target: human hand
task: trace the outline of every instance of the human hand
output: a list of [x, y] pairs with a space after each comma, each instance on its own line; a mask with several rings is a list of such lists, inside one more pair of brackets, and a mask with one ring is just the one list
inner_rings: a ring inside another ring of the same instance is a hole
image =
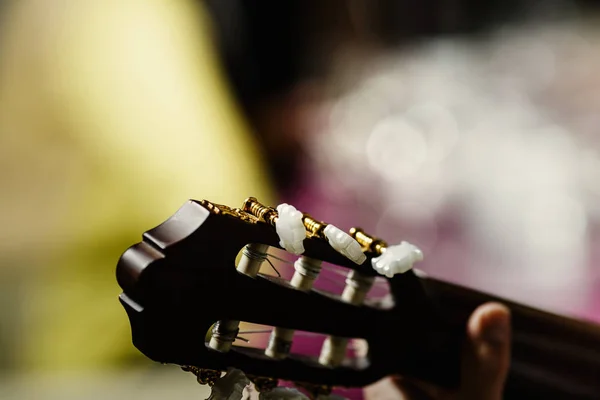
[[370, 386], [365, 389], [365, 399], [371, 400], [501, 400], [504, 386], [510, 363], [510, 311], [504, 306], [497, 303], [487, 303], [476, 309], [471, 316], [467, 325], [467, 339], [463, 353], [463, 363], [461, 369], [462, 380], [459, 389], [455, 391], [448, 391], [432, 385], [410, 379], [395, 377], [386, 378]]

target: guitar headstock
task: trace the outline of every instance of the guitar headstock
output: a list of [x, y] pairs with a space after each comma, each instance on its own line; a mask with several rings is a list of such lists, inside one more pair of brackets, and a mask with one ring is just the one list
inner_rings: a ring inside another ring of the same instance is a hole
[[[446, 322], [426, 292], [419, 273], [411, 269], [403, 273], [387, 277], [392, 303], [385, 306], [363, 302], [378, 273], [371, 263], [384, 255], [388, 244], [357, 229], [350, 230], [350, 235], [360, 246], [360, 256], [352, 261], [333, 241], [330, 234], [339, 234], [342, 242], [346, 239], [330, 225], [301, 213], [301, 220], [306, 230], [302, 254], [296, 257], [294, 277], [289, 281], [259, 273], [260, 265], [266, 260], [268, 247], [282, 249], [282, 237], [277, 230], [278, 211], [249, 198], [242, 207], [235, 209], [205, 201], [189, 201], [164, 223], [144, 233], [142, 241], [127, 249], [118, 262], [117, 279], [123, 291], [120, 300], [130, 319], [134, 346], [153, 361], [179, 365], [209, 382], [221, 372], [233, 367], [243, 371], [256, 382], [282, 380], [325, 387], [362, 387], [391, 374], [401, 374], [449, 387], [457, 385], [459, 378], [459, 358], [462, 330]], [[315, 289], [312, 284], [319, 273], [322, 261], [348, 270], [343, 295], [335, 295]], [[234, 345], [240, 321], [275, 327], [266, 348], [260, 349]], [[328, 337], [318, 358], [290, 352], [294, 331], [314, 332]], [[368, 344], [368, 355], [359, 357], [345, 357], [348, 339], [364, 339]]]

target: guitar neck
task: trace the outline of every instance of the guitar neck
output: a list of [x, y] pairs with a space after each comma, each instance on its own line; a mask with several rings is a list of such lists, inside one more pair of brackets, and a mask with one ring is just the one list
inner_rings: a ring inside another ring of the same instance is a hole
[[596, 399], [600, 398], [600, 327], [592, 324], [560, 316], [528, 307], [470, 289], [424, 276], [422, 281], [426, 291], [435, 299], [443, 313], [451, 322], [465, 326], [470, 314], [481, 304], [491, 301], [498, 301], [511, 308], [513, 333], [511, 368], [505, 394], [507, 398]]

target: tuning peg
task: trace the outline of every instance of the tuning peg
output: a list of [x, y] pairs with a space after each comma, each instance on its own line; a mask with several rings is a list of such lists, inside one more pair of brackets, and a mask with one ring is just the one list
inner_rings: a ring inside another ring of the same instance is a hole
[[[260, 244], [249, 244], [244, 247], [240, 261], [237, 267], [238, 271], [250, 277], [256, 277], [260, 269], [262, 264], [267, 258], [268, 245]], [[229, 351], [238, 334], [240, 321], [232, 320], [225, 320], [217, 322], [213, 328], [211, 338], [209, 345], [212, 349], [223, 352]]]
[[353, 237], [335, 226], [317, 220], [306, 214], [302, 214], [292, 206], [284, 203], [280, 205], [276, 209], [263, 205], [256, 198], [250, 197], [242, 205], [242, 210], [252, 215], [262, 221], [275, 227], [280, 240], [280, 245], [288, 251], [298, 255], [304, 252], [303, 240], [307, 237], [319, 237], [328, 241], [332, 248], [360, 266], [366, 259], [361, 246]]
[[[353, 270], [349, 272], [346, 281], [346, 285], [342, 294], [341, 299], [345, 302], [351, 304], [358, 305], [362, 304], [373, 284], [374, 280], [374, 276], [365, 276]], [[348, 338], [329, 336], [323, 344], [319, 358], [319, 362], [323, 365], [334, 367], [340, 365], [345, 356], [348, 343]]]
[[390, 278], [397, 274], [401, 274], [406, 272], [412, 268], [414, 263], [423, 260], [423, 254], [421, 250], [415, 246], [407, 242], [403, 241], [399, 245], [389, 246], [382, 251], [382, 255], [372, 259], [372, 267], [380, 274]]
[[304, 254], [304, 249], [303, 242], [306, 237], [306, 229], [302, 220], [303, 214], [297, 210], [294, 206], [283, 203], [278, 206], [277, 207], [278, 216], [275, 222], [275, 228], [280, 240], [279, 244], [286, 250], [296, 255]]
[[364, 254], [360, 245], [355, 239], [345, 232], [333, 225], [329, 224], [324, 228], [324, 233], [330, 245], [337, 251], [352, 261], [359, 265], [363, 264], [366, 259], [366, 255]]
[[[294, 264], [295, 271], [290, 283], [295, 289], [302, 291], [310, 291], [321, 270], [322, 265], [322, 261], [303, 256], [298, 259]], [[275, 327], [272, 332], [265, 353], [269, 357], [280, 359], [286, 358], [290, 351], [294, 334], [294, 330], [285, 328]]]

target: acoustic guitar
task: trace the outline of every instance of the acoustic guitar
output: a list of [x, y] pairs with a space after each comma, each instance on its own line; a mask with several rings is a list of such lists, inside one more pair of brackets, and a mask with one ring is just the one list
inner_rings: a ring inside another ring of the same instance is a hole
[[[144, 355], [159, 363], [175, 364], [195, 373], [201, 383], [213, 384], [222, 372], [232, 368], [241, 369], [263, 392], [272, 388], [281, 380], [293, 382], [316, 393], [325, 393], [336, 387], [363, 387], [390, 375], [403, 375], [450, 388], [456, 387], [460, 379], [460, 357], [467, 319], [477, 306], [490, 301], [500, 301], [511, 309], [513, 330], [512, 361], [505, 392], [505, 398], [542, 399], [600, 399], [600, 327], [590, 323], [555, 315], [470, 289], [431, 278], [413, 267], [396, 274], [383, 275], [373, 266], [394, 247], [356, 227], [347, 234], [306, 214], [295, 215], [305, 230], [298, 253], [293, 279], [287, 280], [260, 272], [261, 265], [268, 260], [268, 248], [283, 248], [284, 242], [277, 224], [285, 219], [276, 209], [260, 204], [255, 198], [248, 198], [241, 208], [232, 208], [207, 201], [188, 201], [168, 220], [143, 234], [143, 240], [127, 249], [118, 261], [116, 276], [122, 291], [120, 301], [130, 320], [133, 343]], [[240, 321], [274, 327], [268, 343], [263, 350], [237, 344]], [[324, 262], [347, 271], [343, 294], [336, 295], [313, 287]], [[326, 335], [320, 357], [313, 357], [291, 351], [295, 330]], [[376, 279], [388, 281], [391, 302], [370, 302], [366, 296]], [[352, 357], [347, 353], [350, 339], [364, 339], [368, 344], [368, 354]], [[351, 246], [360, 246], [360, 261], [344, 252], [356, 251]], [[331, 232], [341, 240], [342, 246], [332, 239]]]

